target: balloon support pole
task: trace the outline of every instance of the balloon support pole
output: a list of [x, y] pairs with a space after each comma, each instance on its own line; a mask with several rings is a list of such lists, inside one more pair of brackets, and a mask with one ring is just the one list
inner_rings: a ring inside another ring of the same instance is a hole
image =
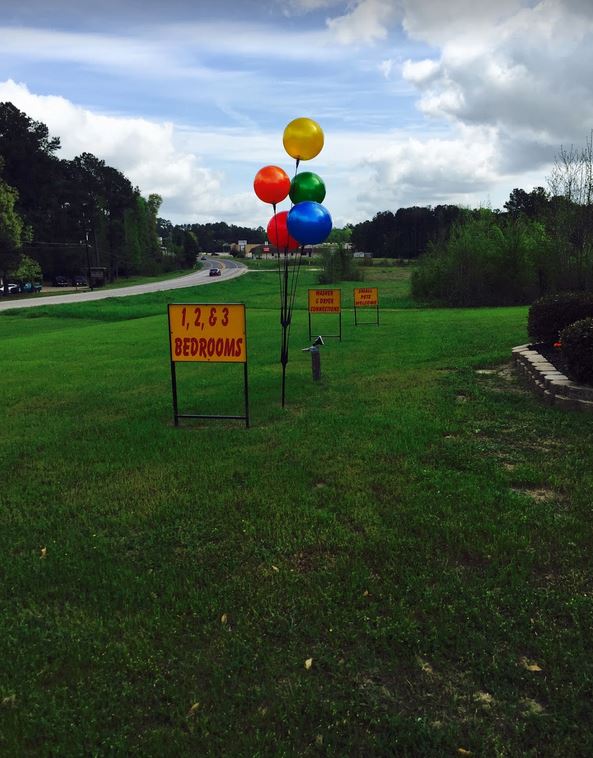
[[282, 386], [281, 399], [282, 407], [285, 408], [286, 384], [286, 368], [288, 361], [288, 352], [289, 330], [291, 319], [291, 315], [290, 311], [292, 310], [289, 295], [288, 266], [288, 247], [284, 252], [284, 270], [281, 279], [281, 315], [282, 337], [281, 357], [282, 371]]
[[283, 362], [282, 367], [282, 408], [286, 407], [285, 406], [285, 399], [286, 377], [286, 362]]
[[278, 263], [280, 276], [280, 321], [282, 330], [281, 351], [282, 379], [281, 402], [284, 409], [286, 401], [286, 367], [288, 362], [289, 350], [290, 329], [292, 320], [292, 314], [296, 293], [296, 289], [302, 258], [303, 249], [302, 245], [293, 264], [292, 278], [289, 274], [289, 250], [285, 247], [283, 267], [280, 258], [280, 250]]

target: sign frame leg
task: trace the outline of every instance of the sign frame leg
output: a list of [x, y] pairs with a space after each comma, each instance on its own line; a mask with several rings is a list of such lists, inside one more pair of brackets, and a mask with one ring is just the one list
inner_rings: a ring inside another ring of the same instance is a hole
[[176, 369], [175, 362], [171, 360], [171, 371], [172, 393], [173, 406], [174, 420], [174, 424], [176, 427], [179, 425], [178, 402], [177, 394], [176, 373]]
[[245, 416], [246, 428], [250, 428], [249, 405], [248, 380], [248, 364], [245, 360], [244, 367], [244, 390], [245, 412]]

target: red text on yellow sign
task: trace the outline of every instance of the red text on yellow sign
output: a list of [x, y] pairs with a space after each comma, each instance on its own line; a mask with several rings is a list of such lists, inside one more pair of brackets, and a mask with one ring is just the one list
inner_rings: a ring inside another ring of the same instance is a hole
[[172, 304], [168, 306], [171, 360], [175, 362], [232, 362], [243, 363], [247, 362], [245, 323], [245, 304], [193, 304]]
[[378, 304], [378, 288], [354, 288], [354, 303], [355, 307], [362, 307], [371, 306], [376, 307]]
[[341, 289], [308, 289], [308, 309], [310, 313], [340, 313], [341, 309]]

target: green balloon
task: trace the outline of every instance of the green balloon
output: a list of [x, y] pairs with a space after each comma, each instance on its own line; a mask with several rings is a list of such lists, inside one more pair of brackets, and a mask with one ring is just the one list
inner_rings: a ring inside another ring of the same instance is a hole
[[295, 175], [291, 183], [289, 194], [291, 201], [295, 204], [305, 201], [311, 201], [320, 203], [324, 200], [326, 193], [325, 185], [322, 179], [316, 174], [312, 172], [302, 172]]

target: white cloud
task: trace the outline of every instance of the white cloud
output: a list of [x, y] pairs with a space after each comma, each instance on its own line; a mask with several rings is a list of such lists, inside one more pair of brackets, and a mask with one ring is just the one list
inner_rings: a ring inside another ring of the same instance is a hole
[[393, 59], [387, 59], [382, 61], [379, 65], [379, 69], [385, 79], [389, 79], [391, 75], [394, 63]]
[[[403, 76], [421, 91], [420, 107], [426, 114], [447, 117], [466, 123], [479, 123], [511, 128], [544, 129], [556, 139], [571, 135], [593, 120], [593, 81], [589, 76], [593, 63], [593, 17], [586, 19], [571, 12], [561, 0], [544, 0], [531, 8], [524, 8], [509, 16], [501, 13], [518, 3], [497, 3], [498, 19], [482, 35], [466, 20], [463, 34], [453, 32], [444, 44], [440, 61], [405, 62]], [[423, 17], [418, 10], [426, 7], [427, 2], [416, 5], [412, 14], [416, 33], [430, 39], [434, 36], [434, 17], [424, 30], [418, 20]], [[465, 41], [469, 35], [472, 39], [471, 45]]]
[[[313, 31], [295, 30], [258, 23], [249, 23], [205, 21], [189, 21], [182, 24], [170, 22], [142, 29], [139, 33], [95, 33], [15, 26], [0, 26], [0, 55], [33, 60], [62, 61], [109, 69], [123, 70], [128, 74], [150, 75], [162, 79], [178, 78], [207, 80], [213, 76], [230, 78], [242, 75], [240, 69], [228, 71], [228, 58], [234, 57], [294, 60], [322, 60], [334, 58], [340, 54], [327, 30]], [[214, 54], [225, 62], [225, 66], [207, 66], [200, 62], [204, 54]]]
[[[294, 10], [306, 13], [334, 6], [343, 3], [343, 0], [289, 0], [289, 6]], [[285, 0], [280, 0], [281, 4], [285, 6]]]
[[155, 192], [163, 196], [162, 215], [176, 221], [194, 221], [217, 220], [224, 216], [229, 219], [240, 218], [244, 220], [256, 213], [257, 203], [251, 192], [228, 192], [225, 187], [225, 177], [223, 173], [204, 167], [198, 154], [181, 148], [177, 130], [172, 123], [150, 121], [143, 118], [129, 118], [97, 113], [75, 105], [63, 97], [34, 95], [23, 85], [9, 80], [0, 83], [0, 101], [9, 101], [32, 118], [41, 121], [47, 125], [51, 135], [61, 137], [61, 157], [71, 158], [85, 151], [90, 152], [110, 165], [120, 170], [146, 195]]
[[[579, 0], [543, 0], [531, 3], [507, 0], [488, 5], [467, 0], [453, 0], [442, 6], [434, 0], [405, 1], [404, 27], [418, 39], [441, 47], [439, 58], [404, 62], [402, 76], [419, 91], [418, 109], [436, 121], [447, 120], [452, 126], [481, 127], [494, 130], [498, 150], [494, 165], [506, 172], [514, 165], [532, 171], [539, 170], [552, 160], [561, 143], [582, 142], [593, 124], [593, 81], [590, 76], [593, 65], [593, 5]], [[445, 6], [452, 23], [445, 23]]]
[[389, 0], [358, 0], [354, 8], [344, 15], [328, 19], [327, 24], [337, 41], [344, 45], [355, 44], [366, 44], [386, 39], [390, 25], [395, 19], [398, 13], [397, 6]]
[[405, 79], [416, 86], [423, 87], [432, 82], [441, 69], [438, 62], [431, 59], [426, 59], [414, 62], [410, 60], [405, 61], [403, 67], [402, 72]]
[[[155, 191], [164, 197], [161, 215], [177, 223], [220, 220], [252, 226], [266, 225], [271, 213], [270, 208], [257, 200], [252, 190], [253, 176], [262, 165], [277, 164], [291, 172], [291, 162], [282, 147], [281, 132], [235, 127], [220, 129], [175, 126], [171, 123], [101, 114], [80, 107], [61, 97], [40, 96], [33, 94], [23, 85], [8, 81], [0, 84], [0, 100], [9, 100], [30, 116], [47, 124], [51, 135], [62, 137], [62, 157], [70, 158], [83, 151], [89, 151], [124, 173], [146, 195]], [[476, 206], [490, 198], [501, 206], [513, 186], [526, 186], [517, 177], [513, 165], [501, 166], [500, 153], [512, 148], [502, 145], [494, 128], [458, 127], [451, 136], [417, 137], [398, 129], [364, 134], [357, 130], [335, 132], [327, 135], [324, 150], [315, 160], [301, 167], [321, 174], [329, 191], [325, 203], [338, 226], [363, 220], [386, 208], [455, 202]], [[227, 170], [209, 168], [219, 164], [223, 155]], [[541, 176], [534, 176], [533, 185], [542, 183]]]
[[483, 0], [405, 0], [400, 0], [403, 13], [403, 27], [410, 37], [438, 47], [443, 47], [455, 40], [458, 44], [463, 40], [465, 44], [471, 46], [477, 38], [496, 36], [497, 25], [504, 19], [512, 17], [526, 4], [526, 0], [497, 0], [497, 2], [485, 2]]
[[[254, 226], [266, 223], [268, 212], [251, 193], [251, 181], [258, 168], [272, 162], [290, 169], [280, 141], [286, 110], [318, 119], [327, 131], [326, 148], [310, 168], [322, 174], [328, 188], [327, 204], [337, 223], [360, 220], [380, 210], [405, 205], [446, 202], [502, 204], [513, 187], [541, 184], [561, 143], [582, 142], [593, 124], [593, 4], [590, 0], [447, 0], [286, 0], [285, 9], [312, 14], [305, 25], [293, 16], [285, 26], [268, 24], [195, 20], [183, 25], [172, 23], [109, 36], [0, 27], [0, 61], [66, 61], [110, 74], [122, 91], [149, 82], [153, 93], [166, 91], [165, 105], [183, 103], [177, 111], [194, 124], [173, 124], [163, 119], [127, 118], [82, 108], [63, 98], [39, 97], [12, 83], [15, 105], [48, 125], [71, 155], [87, 149], [125, 172], [145, 193], [156, 191], [164, 196], [163, 214], [180, 221], [221, 218]], [[391, 34], [399, 20], [414, 44]], [[311, 18], [333, 16], [317, 29], [311, 29]], [[416, 98], [416, 112], [409, 111], [410, 93]], [[0, 97], [5, 98], [9, 81], [0, 87]], [[278, 114], [276, 125], [263, 130], [260, 123], [270, 124]], [[139, 108], [140, 97], [128, 107]], [[311, 66], [293, 65], [301, 59]]]
[[447, 198], [452, 200], [485, 192], [498, 179], [494, 161], [495, 136], [490, 130], [478, 129], [467, 129], [450, 138], [419, 139], [412, 137], [397, 139], [371, 153], [365, 162], [372, 171], [369, 189], [375, 200], [381, 194], [391, 200], [391, 205], [401, 199], [414, 199], [410, 204], [436, 204]]

